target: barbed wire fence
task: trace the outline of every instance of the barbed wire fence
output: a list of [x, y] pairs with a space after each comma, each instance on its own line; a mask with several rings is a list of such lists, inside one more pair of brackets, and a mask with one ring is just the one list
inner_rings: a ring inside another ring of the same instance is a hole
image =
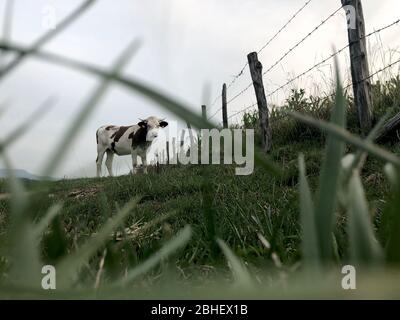
[[[308, 0], [281, 28], [256, 52], [259, 54], [263, 51], [278, 37], [305, 8], [310, 4], [312, 0]], [[239, 78], [244, 75], [244, 73], [249, 64], [247, 61], [238, 73], [237, 73], [227, 87], [227, 89], [230, 89]], [[217, 103], [220, 98], [222, 98], [222, 94], [213, 99], [211, 106], [212, 107]], [[215, 112], [210, 118], [210, 119], [214, 117], [222, 108], [221, 108]]]
[[[346, 11], [348, 30], [348, 44], [342, 47], [304, 71], [293, 77], [267, 94], [263, 92], [266, 102], [264, 103], [258, 99], [253, 103], [246, 107], [229, 115], [225, 114], [231, 105], [235, 101], [254, 86], [257, 96], [257, 88], [259, 84], [255, 83], [253, 75], [259, 71], [250, 69], [248, 60], [227, 86], [224, 84], [225, 94], [218, 95], [213, 101], [210, 107], [210, 111], [222, 98], [222, 106], [212, 113], [208, 118], [210, 120], [214, 119], [222, 110], [223, 125], [227, 127], [227, 121], [238, 115], [258, 106], [259, 113], [264, 109], [268, 111], [266, 100], [271, 98], [311, 72], [324, 65], [344, 52], [349, 49], [352, 73], [352, 82], [343, 88], [346, 90], [353, 87], [360, 120], [360, 127], [367, 131], [370, 127], [368, 120], [364, 117], [368, 110], [362, 110], [360, 104], [367, 104], [366, 108], [372, 108], [370, 99], [371, 93], [371, 86], [369, 81], [377, 75], [386, 70], [400, 63], [400, 59], [382, 67], [378, 70], [372, 73], [369, 72], [367, 47], [366, 40], [375, 35], [379, 35], [386, 30], [394, 28], [400, 25], [400, 17], [397, 19], [366, 34], [363, 14], [361, 0], [347, 0], [342, 2], [342, 5], [333, 11], [292, 46], [263, 72], [260, 72], [261, 82], [273, 70], [292, 54], [298, 48], [310, 38], [342, 10]], [[289, 25], [308, 7], [312, 0], [309, 0], [298, 10], [290, 18], [256, 53], [259, 53], [266, 49], [278, 36], [282, 34]], [[226, 90], [231, 89], [238, 79], [244, 75], [248, 68], [251, 72], [253, 81], [246, 85], [230, 98], [226, 99]], [[350, 28], [351, 18], [356, 19], [355, 28]], [[257, 54], [256, 56], [258, 67], [262, 68], [262, 64], [258, 61]], [[353, 13], [348, 4], [344, 7], [344, 3], [349, 4], [354, 9]], [[353, 18], [351, 14], [355, 15]]]
[[[292, 52], [304, 42], [309, 38], [319, 29], [333, 17], [342, 9], [342, 5], [339, 8], [335, 10], [325, 19], [312, 30], [292, 47], [263, 73], [263, 76], [270, 72], [286, 58]], [[252, 83], [249, 83], [245, 88], [231, 98], [226, 102], [230, 103], [237, 99], [237, 98], [243, 94], [252, 87]], [[234, 82], [243, 74], [243, 70], [248, 66], [248, 61], [242, 70], [239, 74], [240, 76], [235, 77]], [[263, 46], [262, 50], [257, 51], [258, 54], [268, 46], [273, 41], [269, 41]], [[270, 39], [276, 39], [279, 34], [281, 34], [284, 29], [282, 28], [277, 34]], [[210, 119], [214, 117], [221, 109], [220, 107], [213, 115]], [[287, 27], [290, 22], [294, 20], [293, 16], [285, 26]], [[295, 14], [294, 17], [296, 17], [302, 10]], [[309, 1], [305, 4], [307, 5], [311, 2]], [[305, 9], [304, 5], [302, 8]], [[228, 88], [229, 90], [229, 85]]]
[[[267, 95], [266, 97], [269, 98], [290, 85], [296, 81], [300, 79], [314, 70], [323, 65], [349, 48], [350, 44], [347, 45], [336, 51], [332, 54], [326, 58], [315, 64], [311, 67], [305, 71], [292, 78], [282, 85]], [[360, 40], [368, 38], [400, 23], [400, 19], [397, 20], [384, 27], [378, 29], [368, 34], [360, 39]], [[367, 78], [363, 79], [364, 81], [372, 78], [376, 75], [399, 63], [399, 61], [390, 64], [371, 75]], [[257, 103], [255, 103], [229, 116], [228, 119], [230, 119], [239, 114], [257, 105]], [[352, 83], [344, 87], [345, 90], [350, 88], [354, 84]]]

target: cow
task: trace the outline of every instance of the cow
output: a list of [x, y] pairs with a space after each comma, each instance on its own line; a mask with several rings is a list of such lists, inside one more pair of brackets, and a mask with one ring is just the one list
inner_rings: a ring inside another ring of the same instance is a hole
[[168, 122], [153, 116], [151, 116], [144, 120], [140, 119], [140, 123], [129, 126], [119, 126], [109, 125], [100, 127], [96, 132], [97, 152], [97, 157], [96, 161], [97, 169], [97, 177], [101, 177], [101, 171], [104, 155], [107, 154], [106, 165], [110, 176], [113, 176], [112, 166], [114, 155], [122, 156], [125, 155], [131, 155], [133, 168], [132, 173], [136, 175], [138, 166], [137, 158], [140, 157], [144, 168], [144, 173], [147, 173], [147, 153], [153, 141], [157, 138], [159, 129], [168, 126]]

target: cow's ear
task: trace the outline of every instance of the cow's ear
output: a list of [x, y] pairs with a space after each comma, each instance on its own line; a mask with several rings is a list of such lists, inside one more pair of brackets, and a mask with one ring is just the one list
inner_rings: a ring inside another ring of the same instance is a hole
[[163, 128], [168, 126], [168, 122], [164, 121], [160, 121], [159, 125], [160, 124], [161, 125], [159, 126]]
[[139, 127], [145, 128], [147, 125], [148, 124], [144, 121], [141, 121], [138, 123]]

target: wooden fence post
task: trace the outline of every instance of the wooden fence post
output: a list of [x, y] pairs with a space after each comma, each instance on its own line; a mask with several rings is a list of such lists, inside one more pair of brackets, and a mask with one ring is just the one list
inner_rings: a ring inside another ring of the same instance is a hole
[[184, 145], [185, 139], [185, 130], [182, 130], [180, 139], [179, 146], [181, 149]]
[[268, 152], [271, 148], [272, 143], [272, 139], [271, 130], [269, 124], [269, 115], [266, 97], [265, 94], [262, 76], [262, 65], [257, 56], [257, 52], [253, 52], [248, 54], [248, 58], [249, 66], [254, 87], [258, 106], [260, 126], [261, 130], [262, 140], [262, 147], [265, 152]]
[[169, 145], [170, 147], [169, 141], [166, 141], [166, 157], [167, 163], [165, 164], [169, 165], [170, 161], [170, 154], [169, 150], [170, 152], [169, 148], [170, 150]]
[[206, 121], [207, 117], [207, 110], [206, 105], [203, 105], [201, 106], [202, 110], [202, 115], [203, 119], [205, 119]]
[[223, 84], [222, 95], [222, 114], [223, 124], [223, 128], [228, 128], [228, 124], [227, 109], [227, 87], [225, 83]]
[[[351, 70], [355, 103], [357, 108], [360, 127], [364, 135], [368, 133], [372, 127], [373, 117], [371, 85], [370, 79], [366, 79], [370, 76], [368, 61], [367, 48], [365, 36], [365, 24], [361, 0], [341, 0], [345, 10], [349, 12], [350, 16], [355, 14], [355, 17], [347, 17], [351, 21], [348, 25], [348, 35], [351, 64]], [[351, 6], [351, 10], [347, 6]], [[355, 24], [351, 23], [355, 20]]]
[[[194, 148], [194, 144], [195, 142], [191, 126], [189, 122], [187, 122], [187, 128], [189, 133], [190, 145], [189, 152], [191, 148]], [[183, 148], [183, 145], [182, 146]]]
[[165, 150], [162, 150], [162, 161], [161, 162], [164, 166], [166, 164], [165, 159], [166, 159], [165, 156]]
[[170, 155], [170, 159], [169, 164], [176, 165], [177, 163], [177, 153], [178, 155], [177, 149], [177, 145], [176, 143], [177, 139], [176, 137], [172, 137], [171, 146], [172, 155]]

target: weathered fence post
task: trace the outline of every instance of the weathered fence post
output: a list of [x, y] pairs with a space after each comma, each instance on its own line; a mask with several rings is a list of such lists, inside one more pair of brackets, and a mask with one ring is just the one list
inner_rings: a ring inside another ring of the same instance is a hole
[[202, 115], [203, 119], [205, 119], [206, 121], [207, 117], [207, 110], [206, 105], [203, 105], [201, 106], [202, 110]]
[[227, 87], [225, 83], [223, 84], [222, 93], [222, 114], [223, 124], [223, 128], [228, 128], [228, 124], [227, 109]]
[[365, 24], [361, 0], [341, 0], [343, 7], [350, 16], [348, 19], [348, 34], [350, 54], [351, 64], [351, 70], [355, 103], [358, 111], [359, 124], [363, 134], [367, 134], [372, 127], [373, 117], [371, 86], [369, 69], [367, 52], [367, 48], [365, 36]]
[[166, 157], [167, 163], [165, 164], [169, 165], [170, 163], [170, 154], [169, 150], [170, 151], [169, 149], [170, 145], [169, 141], [166, 141]]
[[[188, 151], [189, 153], [193, 151], [190, 150], [195, 147], [195, 143], [194, 136], [192, 130], [191, 124], [188, 121], [187, 123], [187, 129], [189, 133], [190, 145]], [[184, 144], [182, 146], [184, 149]]]
[[248, 58], [249, 66], [254, 87], [258, 106], [260, 126], [261, 130], [262, 140], [262, 147], [265, 152], [267, 152], [271, 149], [272, 141], [271, 132], [269, 124], [269, 115], [262, 77], [262, 65], [257, 56], [257, 52], [253, 52], [248, 54]]
[[186, 130], [182, 129], [181, 134], [179, 145], [180, 148], [184, 147], [185, 137], [185, 131]]

